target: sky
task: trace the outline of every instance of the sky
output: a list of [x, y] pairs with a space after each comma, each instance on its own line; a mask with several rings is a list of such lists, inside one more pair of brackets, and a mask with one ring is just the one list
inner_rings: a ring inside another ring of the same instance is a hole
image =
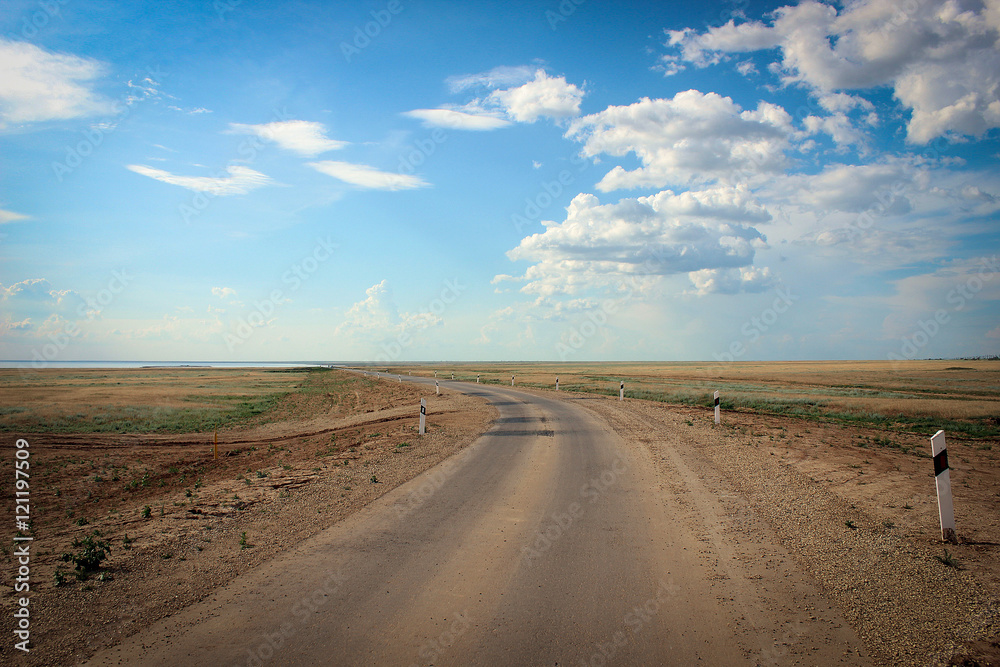
[[686, 360], [910, 359], [994, 355], [1000, 347], [1000, 0], [863, 0], [843, 2], [476, 2], [257, 2], [248, 0], [142, 3], [106, 1], [0, 1], [0, 359], [30, 361], [35, 368], [75, 360], [291, 361]]

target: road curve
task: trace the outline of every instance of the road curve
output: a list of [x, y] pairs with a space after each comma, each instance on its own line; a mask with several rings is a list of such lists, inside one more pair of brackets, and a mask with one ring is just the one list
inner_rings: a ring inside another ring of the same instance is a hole
[[697, 541], [667, 515], [651, 463], [639, 448], [624, 443], [602, 420], [576, 403], [493, 386], [443, 382], [441, 387], [484, 397], [498, 407], [499, 417], [491, 429], [462, 452], [397, 488], [350, 517], [219, 590], [210, 597], [95, 655], [89, 664], [210, 665], [506, 665], [693, 664], [760, 664], [760, 658], [740, 644], [738, 610], [718, 602], [717, 576], [697, 553]]

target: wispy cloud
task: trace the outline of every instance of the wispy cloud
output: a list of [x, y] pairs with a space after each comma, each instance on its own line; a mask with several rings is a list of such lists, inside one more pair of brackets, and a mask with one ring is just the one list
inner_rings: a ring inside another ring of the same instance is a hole
[[0, 224], [4, 224], [21, 220], [29, 219], [30, 216], [25, 215], [11, 211], [0, 209]]
[[313, 157], [322, 153], [343, 148], [348, 145], [348, 142], [331, 139], [326, 136], [327, 129], [322, 123], [300, 120], [290, 120], [254, 125], [231, 123], [229, 127], [229, 132], [255, 135], [267, 141], [272, 141], [285, 149], [307, 157]]
[[447, 108], [437, 108], [435, 109], [418, 109], [406, 112], [402, 115], [422, 120], [425, 125], [460, 130], [485, 131], [492, 130], [508, 126], [511, 122], [495, 114], [486, 113], [474, 114]]
[[97, 60], [47, 51], [29, 43], [0, 38], [0, 62], [4, 62], [0, 74], [0, 128], [10, 124], [22, 124], [53, 120], [59, 120], [114, 113], [113, 104], [92, 89], [93, 82], [105, 72], [105, 66]]
[[243, 166], [235, 165], [226, 167], [227, 176], [208, 176], [202, 177], [177, 175], [158, 169], [143, 165], [127, 165], [128, 169], [134, 172], [162, 182], [183, 187], [192, 191], [205, 192], [221, 196], [245, 194], [257, 188], [274, 182], [269, 176]]
[[309, 166], [320, 172], [340, 180], [363, 188], [396, 191], [426, 187], [428, 183], [417, 177], [409, 175], [381, 171], [368, 165], [334, 161], [309, 162]]

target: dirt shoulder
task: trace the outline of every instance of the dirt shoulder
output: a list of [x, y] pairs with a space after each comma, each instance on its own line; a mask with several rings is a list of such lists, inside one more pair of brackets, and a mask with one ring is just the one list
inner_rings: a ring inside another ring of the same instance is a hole
[[[932, 463], [924, 452], [930, 447], [923, 437], [743, 413], [725, 413], [722, 426], [713, 425], [712, 411], [639, 400], [618, 400], [592, 397], [572, 397], [606, 419], [622, 437], [648, 447], [666, 487], [683, 494], [699, 487], [727, 500], [731, 506], [727, 518], [742, 527], [770, 531], [838, 606], [863, 641], [874, 663], [890, 665], [997, 664], [1000, 652], [1000, 472], [994, 457], [996, 442], [951, 440], [952, 479], [960, 544], [948, 546], [940, 541]], [[808, 663], [811, 649], [793, 632], [786, 643], [791, 655]], [[958, 568], [941, 562], [946, 549], [957, 561]]]
[[[438, 397], [432, 388], [352, 376], [329, 393], [320, 386], [300, 395], [301, 405], [292, 394], [258, 425], [219, 432], [219, 459], [213, 459], [213, 432], [174, 435], [26, 434], [32, 454], [31, 653], [26, 657], [31, 664], [73, 664], [172, 613], [206, 597], [221, 586], [337, 522], [473, 442], [493, 421], [496, 410], [480, 399], [445, 390]], [[61, 554], [80, 554], [86, 536], [110, 545], [110, 553], [99, 569], [78, 581], [73, 563], [64, 561]], [[2, 590], [3, 631], [10, 638], [15, 595], [10, 585]], [[428, 434], [417, 436], [417, 407], [422, 396], [428, 400]], [[13, 662], [15, 650], [9, 641], [0, 647], [0, 662]], [[12, 572], [16, 562], [9, 547], [4, 551], [5, 571]], [[56, 585], [56, 570], [62, 572], [63, 585]], [[13, 523], [13, 503], [8, 500], [8, 515]], [[14, 433], [5, 447], [12, 454]]]

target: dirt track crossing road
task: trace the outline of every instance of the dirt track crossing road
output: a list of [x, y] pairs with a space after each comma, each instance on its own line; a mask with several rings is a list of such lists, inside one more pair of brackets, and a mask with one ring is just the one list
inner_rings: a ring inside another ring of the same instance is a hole
[[336, 665], [506, 665], [703, 664], [710, 665], [867, 664], [861, 643], [838, 611], [778, 544], [764, 536], [724, 529], [725, 506], [715, 491], [678, 457], [675, 480], [661, 480], [645, 447], [625, 442], [581, 400], [560, 399], [494, 386], [442, 381], [443, 390], [480, 394], [496, 406], [501, 416], [488, 432], [459, 454], [388, 493], [358, 513], [233, 582], [202, 601], [95, 655], [89, 664]]

